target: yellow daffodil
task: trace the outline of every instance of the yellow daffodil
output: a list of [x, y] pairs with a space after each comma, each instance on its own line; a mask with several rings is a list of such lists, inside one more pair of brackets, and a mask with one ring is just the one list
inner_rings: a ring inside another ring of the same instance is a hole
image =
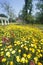
[[8, 48], [11, 48], [12, 46], [13, 45], [9, 45]]
[[23, 47], [28, 51], [28, 47], [26, 46]]
[[25, 58], [23, 56], [21, 59], [22, 64], [23, 63], [25, 63]]
[[26, 57], [26, 54], [23, 54], [23, 57]]
[[1, 56], [5, 55], [4, 54], [3, 50], [1, 53]]
[[14, 54], [16, 51], [14, 50], [10, 53]]
[[28, 53], [27, 58], [31, 58], [31, 54], [29, 54]]
[[43, 42], [43, 39], [41, 39], [41, 42]]
[[18, 56], [16, 56], [16, 61], [19, 62], [20, 62], [20, 57]]
[[[18, 65], [19, 63], [22, 65], [23, 64], [25, 65], [25, 64], [28, 65], [30, 59], [33, 59], [34, 62], [35, 62], [35, 65], [43, 65], [42, 63], [43, 63], [43, 60], [41, 60], [41, 62], [39, 62], [40, 60], [39, 58], [42, 58], [43, 55], [43, 32], [41, 30], [39, 30], [39, 28], [37, 28], [35, 26], [34, 27], [32, 25], [28, 25], [26, 24], [26, 25], [16, 25], [16, 24], [10, 24], [6, 26], [0, 26], [0, 32], [1, 32], [1, 34], [0, 34], [0, 61], [3, 64], [3, 63], [6, 63], [6, 65], [16, 65], [16, 61], [18, 64], [17, 64]], [[3, 40], [3, 37], [5, 37], [5, 39]], [[2, 33], [2, 32], [4, 32]], [[14, 35], [16, 35], [14, 36]], [[4, 34], [3, 33], [4, 33]], [[7, 39], [7, 40], [6, 40]], [[13, 44], [13, 45], [12, 44]], [[13, 61], [14, 60], [14, 61]], [[14, 63], [15, 62], [15, 63]], [[4, 65], [5, 65], [5, 64]]]
[[4, 58], [3, 57], [2, 62], [6, 62], [6, 58]]
[[29, 51], [33, 50], [31, 49], [33, 48], [29, 48]]
[[40, 52], [39, 56], [42, 57], [42, 54]]
[[13, 61], [10, 61], [10, 65], [14, 65]]
[[35, 49], [33, 47], [31, 51], [32, 51], [33, 54], [35, 51]]
[[13, 43], [17, 43], [15, 44], [20, 45], [20, 41], [16, 41]]
[[1, 52], [3, 49], [4, 48], [1, 48]]
[[18, 52], [20, 53], [21, 51], [19, 48]]
[[34, 57], [35, 64], [36, 62], [37, 64], [38, 58], [39, 57]]
[[37, 49], [38, 52], [40, 52], [40, 49]]
[[14, 49], [10, 48], [9, 50], [12, 51]]
[[38, 62], [38, 65], [42, 65], [42, 63]]
[[0, 44], [1, 47], [3, 45], [1, 44]]
[[22, 49], [24, 45], [22, 43], [21, 47]]
[[10, 57], [10, 52], [6, 52], [6, 56], [9, 57]]
[[28, 63], [28, 59], [25, 59], [25, 62]]
[[5, 49], [6, 52], [8, 49]]

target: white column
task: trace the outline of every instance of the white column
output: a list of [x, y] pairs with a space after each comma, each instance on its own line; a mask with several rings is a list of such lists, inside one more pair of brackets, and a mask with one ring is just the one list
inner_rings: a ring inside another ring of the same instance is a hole
[[2, 24], [3, 25], [4, 25], [3, 20], [1, 20]]
[[6, 19], [5, 21], [5, 25], [7, 25]]
[[8, 19], [8, 23], [9, 25], [9, 21]]

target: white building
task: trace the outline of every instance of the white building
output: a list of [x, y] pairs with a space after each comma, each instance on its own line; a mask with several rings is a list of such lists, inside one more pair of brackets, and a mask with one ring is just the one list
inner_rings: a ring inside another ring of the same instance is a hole
[[3, 14], [0, 14], [0, 22], [2, 25], [6, 25], [9, 24], [9, 20], [7, 16]]

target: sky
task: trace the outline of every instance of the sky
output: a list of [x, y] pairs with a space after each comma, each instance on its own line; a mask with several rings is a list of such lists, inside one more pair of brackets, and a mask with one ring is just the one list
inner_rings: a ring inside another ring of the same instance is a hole
[[[10, 4], [13, 8], [14, 12], [16, 15], [17, 17], [18, 15], [20, 11], [20, 9], [21, 11], [24, 5], [24, 0], [0, 0], [0, 3], [3, 3], [5, 1], [10, 3]], [[34, 1], [33, 4], [34, 4], [34, 8], [32, 14], [33, 12], [33, 16], [36, 12], [35, 7], [36, 9], [35, 5], [36, 1]], [[0, 5], [0, 14], [3, 13], [7, 14], [3, 11], [3, 7], [2, 9]]]

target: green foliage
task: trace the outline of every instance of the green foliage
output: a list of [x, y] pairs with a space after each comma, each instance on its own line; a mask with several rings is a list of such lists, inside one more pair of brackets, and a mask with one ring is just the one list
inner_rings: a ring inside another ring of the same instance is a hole
[[[25, 4], [22, 11], [22, 19], [27, 23], [28, 23], [32, 20], [30, 19], [29, 21], [29, 18], [33, 17], [31, 16], [32, 8], [32, 0], [25, 0]], [[28, 11], [29, 9], [29, 13]]]
[[43, 13], [38, 13], [38, 16], [36, 17], [36, 21], [39, 23], [43, 24]]
[[27, 18], [27, 22], [25, 23], [32, 23], [33, 25], [34, 21], [34, 17], [33, 16], [28, 14], [29, 15], [25, 16], [25, 21]]
[[43, 25], [43, 0], [39, 0], [37, 4], [37, 8], [39, 11], [37, 14], [36, 19], [38, 23], [42, 23]]
[[37, 7], [40, 11], [41, 13], [43, 10], [43, 0], [39, 0], [37, 4]]
[[29, 15], [27, 19], [29, 22], [30, 23], [32, 23], [33, 25], [34, 21], [34, 17], [31, 15]]
[[12, 18], [9, 18], [9, 22], [13, 22], [12, 23], [16, 22], [16, 20]]

